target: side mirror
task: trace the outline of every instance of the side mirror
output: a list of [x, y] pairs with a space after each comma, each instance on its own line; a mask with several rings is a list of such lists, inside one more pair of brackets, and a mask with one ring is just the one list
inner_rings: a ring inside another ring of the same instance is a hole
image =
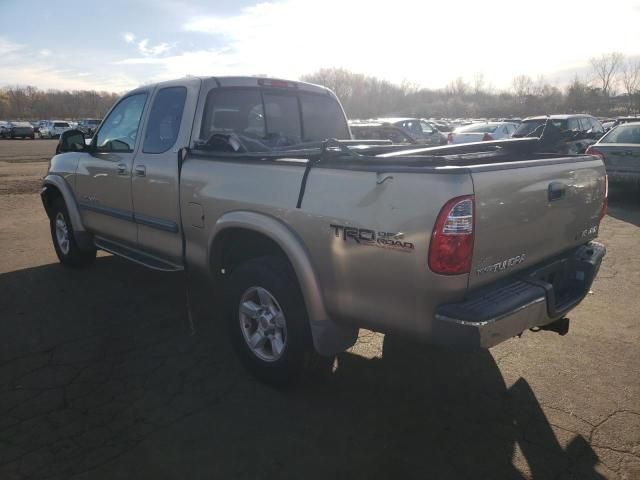
[[68, 152], [73, 152], [84, 151], [86, 148], [85, 137], [83, 133], [79, 130], [70, 130], [63, 132], [60, 136], [59, 142], [56, 149], [56, 154]]

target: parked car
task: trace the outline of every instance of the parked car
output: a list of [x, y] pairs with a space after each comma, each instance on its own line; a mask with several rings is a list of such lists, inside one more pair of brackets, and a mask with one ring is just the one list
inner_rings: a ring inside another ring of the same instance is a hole
[[43, 138], [58, 138], [64, 132], [72, 129], [71, 125], [65, 121], [58, 121], [46, 121], [40, 128], [40, 136]]
[[9, 130], [8, 129], [9, 122], [5, 121], [0, 121], [0, 138], [4, 138], [5, 135], [4, 134], [5, 130]]
[[452, 144], [457, 144], [506, 139], [511, 137], [517, 127], [517, 123], [503, 122], [487, 122], [483, 123], [477, 123], [457, 128], [448, 134], [447, 143]]
[[417, 140], [403, 129], [394, 125], [372, 122], [362, 121], [364, 122], [349, 122], [352, 138], [360, 140], [389, 140], [395, 144], [418, 144]]
[[32, 125], [28, 122], [17, 121], [13, 121], [7, 123], [4, 127], [1, 132], [4, 138], [9, 138], [13, 139], [18, 138], [28, 138], [35, 139], [34, 129]]
[[[211, 278], [211, 288], [221, 291], [222, 304], [210, 307], [222, 310], [234, 348], [252, 373], [265, 382], [281, 385], [296, 379], [311, 351], [333, 356], [355, 343], [359, 328], [390, 332], [431, 343], [458, 348], [487, 348], [532, 329], [568, 333], [567, 313], [587, 295], [606, 249], [594, 241], [606, 207], [605, 166], [599, 157], [582, 155], [565, 158], [537, 152], [540, 139], [505, 140], [500, 142], [416, 148], [368, 145], [351, 140], [346, 118], [336, 96], [326, 88], [301, 82], [249, 77], [189, 78], [140, 87], [124, 95], [109, 112], [88, 147], [81, 131], [64, 132], [43, 183], [42, 197], [56, 254], [63, 264], [76, 267], [91, 264], [100, 248], [157, 270], [198, 272]], [[68, 291], [69, 302], [83, 293]]]
[[439, 131], [433, 127], [423, 119], [415, 118], [378, 118], [373, 121], [380, 123], [389, 124], [401, 128], [419, 143], [429, 145], [438, 145], [442, 144], [442, 137]]
[[83, 119], [78, 122], [77, 128], [85, 134], [86, 136], [91, 137], [96, 130], [99, 126], [102, 120], [98, 119]]
[[640, 121], [631, 123], [623, 123], [615, 127], [594, 144], [587, 148], [585, 153], [598, 156], [604, 160], [608, 176], [611, 181], [629, 182], [634, 183], [640, 187]]
[[618, 116], [620, 117], [616, 117], [615, 122], [614, 120], [613, 126], [617, 126], [621, 124], [633, 122], [640, 122], [640, 117], [636, 116]]
[[598, 140], [604, 133], [604, 128], [596, 118], [585, 114], [563, 114], [559, 115], [528, 117], [522, 122], [513, 134], [513, 138], [534, 137], [540, 137], [547, 123], [550, 131], [546, 136], [546, 148], [550, 153], [569, 154], [577, 154], [584, 153], [587, 148]]

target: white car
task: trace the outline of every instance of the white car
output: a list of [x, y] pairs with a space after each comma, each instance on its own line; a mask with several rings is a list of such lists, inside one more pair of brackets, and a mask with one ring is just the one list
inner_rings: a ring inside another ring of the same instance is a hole
[[510, 122], [484, 122], [482, 123], [477, 123], [457, 128], [452, 132], [448, 134], [448, 144], [459, 144], [485, 141], [506, 139], [511, 137], [518, 125]]
[[73, 128], [68, 122], [64, 121], [46, 121], [41, 124], [39, 131], [42, 138], [58, 138], [64, 132]]

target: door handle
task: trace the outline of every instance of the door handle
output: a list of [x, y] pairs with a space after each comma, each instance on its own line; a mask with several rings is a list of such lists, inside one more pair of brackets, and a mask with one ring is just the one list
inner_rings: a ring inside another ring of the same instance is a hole
[[121, 175], [126, 174], [127, 167], [126, 164], [122, 163], [118, 163], [120, 164], [117, 164], [117, 174]]
[[134, 169], [135, 175], [138, 176], [142, 177], [146, 176], [146, 167], [143, 165], [136, 165]]

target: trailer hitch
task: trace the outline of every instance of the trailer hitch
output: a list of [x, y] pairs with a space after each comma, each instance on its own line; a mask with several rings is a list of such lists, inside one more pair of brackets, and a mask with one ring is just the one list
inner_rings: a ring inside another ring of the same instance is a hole
[[530, 330], [534, 332], [538, 332], [542, 330], [548, 331], [552, 331], [557, 333], [561, 336], [567, 335], [569, 328], [570, 318], [564, 317], [553, 322], [543, 326], [531, 328]]

